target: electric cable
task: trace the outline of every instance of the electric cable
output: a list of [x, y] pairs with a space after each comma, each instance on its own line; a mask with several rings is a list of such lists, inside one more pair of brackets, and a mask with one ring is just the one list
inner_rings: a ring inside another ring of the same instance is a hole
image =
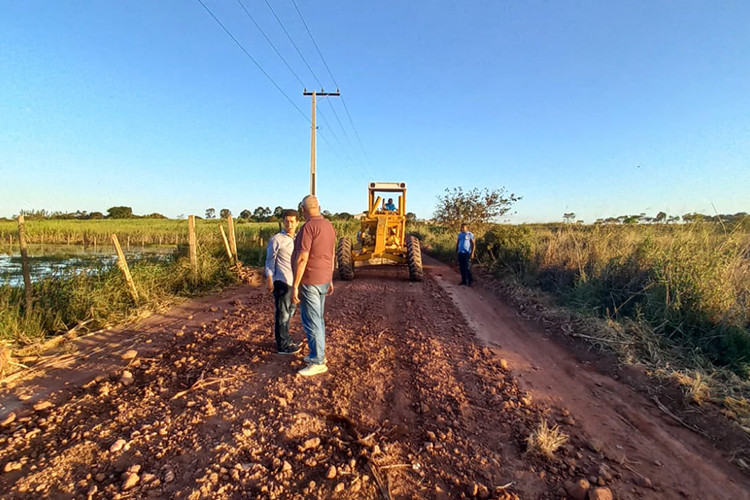
[[297, 45], [289, 33], [281, 20], [278, 16], [273, 8], [267, 0], [264, 0], [266, 4], [279, 24], [289, 40], [292, 44], [298, 54], [320, 87], [323, 88], [323, 85], [307, 61]]
[[302, 116], [310, 124], [311, 120], [294, 102], [274, 80], [252, 56], [244, 47], [232, 34], [204, 3], [202, 0], [197, 0], [214, 20], [244, 53], [256, 66], [273, 85]]
[[[237, 0], [237, 2], [250, 20], [258, 30], [267, 42], [289, 70], [302, 87], [306, 87], [304, 83], [300, 77], [275, 45], [270, 39], [252, 15], [245, 6], [241, 0]], [[324, 114], [320, 114], [321, 117], [328, 128], [335, 141], [343, 148], [343, 145]]]
[[289, 70], [297, 80], [303, 88], [306, 87], [304, 83], [294, 70], [289, 64], [280, 52], [272, 42], [244, 5], [241, 0], [237, 0], [237, 2], [245, 13], [265, 39], [268, 43], [273, 49]]
[[[308, 34], [333, 82], [337, 88], [340, 88], [325, 59], [303, 16], [295, 1], [296, 0], [291, 0]], [[352, 118], [345, 100], [342, 95], [342, 103], [349, 119], [350, 123], [364, 155], [369, 163], [369, 158], [360, 138], [359, 134]], [[334, 113], [338, 120], [338, 117], [334, 111]]]

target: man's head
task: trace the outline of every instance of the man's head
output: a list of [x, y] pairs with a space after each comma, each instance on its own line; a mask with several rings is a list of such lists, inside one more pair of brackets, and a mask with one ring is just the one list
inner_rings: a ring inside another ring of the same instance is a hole
[[283, 223], [284, 229], [288, 234], [293, 235], [295, 231], [298, 224], [298, 216], [297, 211], [293, 210], [284, 210], [283, 215]]
[[317, 197], [313, 195], [308, 195], [303, 198], [301, 204], [301, 208], [304, 216], [307, 220], [311, 217], [318, 216], [320, 215], [320, 208]]
[[393, 198], [388, 198], [388, 204], [393, 204]]
[[460, 227], [460, 231], [465, 233], [468, 232], [468, 225], [466, 223], [462, 223]]

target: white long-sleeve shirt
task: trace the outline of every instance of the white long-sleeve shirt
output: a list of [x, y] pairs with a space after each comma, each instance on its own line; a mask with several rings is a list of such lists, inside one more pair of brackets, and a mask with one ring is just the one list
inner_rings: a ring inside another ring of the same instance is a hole
[[290, 286], [294, 284], [291, 258], [294, 247], [294, 239], [283, 229], [268, 240], [265, 265], [265, 273], [267, 277], [272, 277], [273, 281], [281, 281]]

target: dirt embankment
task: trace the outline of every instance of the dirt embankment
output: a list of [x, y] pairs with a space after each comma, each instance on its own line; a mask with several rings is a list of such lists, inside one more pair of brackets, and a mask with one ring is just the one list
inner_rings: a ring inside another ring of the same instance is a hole
[[[486, 291], [454, 286], [457, 278], [451, 269], [431, 261], [425, 283], [408, 283], [406, 269], [387, 267], [358, 270], [355, 282], [339, 283], [327, 306], [329, 373], [309, 379], [296, 376], [305, 351], [294, 357], [276, 355], [272, 335], [273, 303], [261, 288], [244, 286], [188, 303], [122, 331], [93, 335], [69, 344], [69, 354], [46, 363], [48, 369], [0, 388], [0, 493], [3, 498], [73, 497], [120, 498], [558, 498], [581, 494], [570, 483], [584, 478], [592, 483], [590, 496], [612, 494], [617, 498], [746, 498], [749, 482], [704, 443], [703, 457], [693, 435], [680, 447], [683, 436], [667, 421], [645, 409], [642, 401], [621, 394], [612, 408], [609, 394], [629, 391], [592, 375], [576, 379], [580, 365], [544, 344], [543, 334], [518, 318]], [[558, 425], [571, 438], [551, 460], [526, 453], [526, 439], [542, 420]], [[292, 325], [297, 339], [303, 338], [296, 317]]]

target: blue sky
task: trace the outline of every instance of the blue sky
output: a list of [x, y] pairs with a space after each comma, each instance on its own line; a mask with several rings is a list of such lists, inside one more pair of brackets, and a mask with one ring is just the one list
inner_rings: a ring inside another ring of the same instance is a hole
[[[324, 210], [358, 212], [365, 208], [367, 183], [372, 180], [408, 182], [407, 209], [424, 218], [432, 216], [437, 197], [447, 188], [501, 188], [521, 196], [510, 222], [558, 221], [568, 211], [589, 222], [601, 217], [664, 211], [670, 214], [750, 211], [750, 1], [416, 1], [346, 2], [295, 0], [330, 70], [329, 74], [291, 0], [268, 0], [304, 57], [304, 62], [263, 0], [202, 0], [284, 93], [286, 97], [236, 45], [197, 0], [129, 1], [0, 1], [0, 216], [10, 216], [22, 209], [106, 211], [111, 206], [128, 205], [138, 214], [159, 212], [171, 217], [227, 208], [235, 213], [260, 206], [295, 206], [309, 190], [310, 134], [310, 98], [302, 95], [303, 87], [334, 91], [337, 83], [344, 97], [318, 102], [318, 193]], [[243, 4], [297, 75], [291, 73], [242, 9]]]

